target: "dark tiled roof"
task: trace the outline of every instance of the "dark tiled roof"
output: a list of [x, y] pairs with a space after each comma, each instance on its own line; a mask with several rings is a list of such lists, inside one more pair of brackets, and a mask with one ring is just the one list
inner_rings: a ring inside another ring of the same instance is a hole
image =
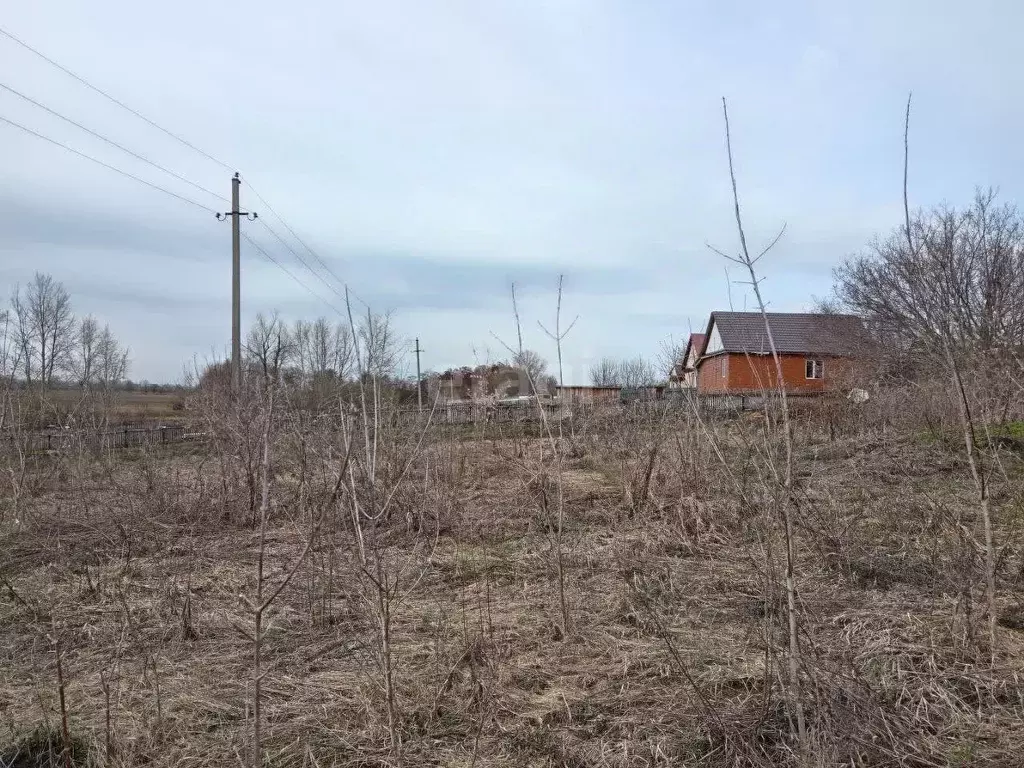
[[[781, 353], [856, 356], [865, 343], [865, 330], [860, 317], [853, 315], [801, 313], [768, 313], [768, 318], [777, 351]], [[716, 326], [725, 352], [766, 354], [771, 352], [762, 315], [757, 312], [712, 312], [707, 334]]]

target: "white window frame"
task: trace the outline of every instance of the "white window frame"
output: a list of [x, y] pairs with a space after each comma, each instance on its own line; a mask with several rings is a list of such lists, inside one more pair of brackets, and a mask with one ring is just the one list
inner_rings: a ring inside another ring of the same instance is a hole
[[728, 355], [726, 354], [721, 355], [721, 360], [722, 378], [727, 378], [728, 374]]
[[805, 358], [805, 380], [824, 380], [824, 360], [816, 358]]

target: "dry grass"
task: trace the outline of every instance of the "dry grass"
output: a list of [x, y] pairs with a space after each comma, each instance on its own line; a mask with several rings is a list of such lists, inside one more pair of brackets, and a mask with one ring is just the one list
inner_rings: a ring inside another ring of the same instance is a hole
[[[184, 418], [183, 406], [185, 399], [185, 392], [156, 392], [122, 391], [112, 392], [108, 413], [111, 423], [144, 423], [151, 422], [176, 423]], [[45, 409], [56, 417], [60, 414], [73, 413], [79, 409], [83, 396], [79, 390], [54, 390], [46, 394], [50, 405]]]
[[[786, 764], [795, 760], [776, 658], [785, 644], [776, 617], [783, 603], [761, 548], [772, 545], [759, 524], [761, 426], [742, 420], [708, 426], [724, 452], [719, 459], [697, 423], [641, 421], [571, 440], [564, 469], [566, 575], [572, 632], [562, 637], [547, 519], [541, 510], [551, 446], [537, 438], [435, 441], [415, 461], [379, 534], [377, 556], [397, 581], [392, 627], [400, 750], [389, 732], [373, 621], [343, 518], [328, 518], [294, 579], [274, 605], [263, 645], [264, 763], [283, 766], [601, 766]], [[69, 465], [24, 508], [18, 523], [6, 519], [0, 572], [0, 748], [60, 721], [52, 634], [60, 637], [71, 731], [88, 745], [98, 765], [244, 765], [251, 733], [252, 613], [239, 596], [254, 594], [258, 543], [238, 484], [224, 486], [215, 456], [140, 455], [86, 468]], [[831, 441], [805, 439], [798, 456], [799, 595], [815, 765], [1017, 765], [1024, 742], [1024, 691], [1018, 672], [1021, 650], [1020, 473], [1019, 459], [1008, 453], [994, 499], [999, 531], [1001, 623], [995, 667], [988, 663], [978, 549], [964, 532], [974, 525], [968, 470], [957, 456], [931, 441], [860, 434]], [[275, 463], [275, 505], [265, 557], [272, 578], [290, 569], [308, 536], [295, 495], [302, 467], [293, 456]], [[649, 444], [662, 442], [648, 473]], [[651, 476], [642, 497], [636, 478]]]

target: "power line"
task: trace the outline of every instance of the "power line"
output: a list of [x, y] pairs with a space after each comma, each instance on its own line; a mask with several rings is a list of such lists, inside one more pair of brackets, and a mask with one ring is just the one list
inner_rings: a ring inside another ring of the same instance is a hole
[[[349, 293], [366, 307], [370, 308], [369, 304], [357, 295], [351, 288], [346, 281], [342, 280], [314, 250], [302, 239], [282, 216], [263, 198], [246, 178], [245, 182], [249, 188], [266, 209], [279, 220], [288, 231], [314, 258], [335, 281], [345, 287]], [[303, 259], [296, 253], [292, 247], [285, 242], [281, 236], [271, 230], [275, 237], [282, 241], [285, 245], [306, 267], [312, 271]], [[326, 284], [340, 298], [347, 300], [341, 293], [318, 274], [314, 272], [320, 280]], [[270, 229], [264, 220], [263, 223]]]
[[251, 190], [265, 207], [281, 222], [292, 235], [321, 265], [338, 283], [345, 284], [345, 282], [338, 277], [315, 251], [299, 237], [288, 223], [269, 204], [250, 183], [246, 179], [246, 182]]
[[[206, 152], [179, 135], [165, 128], [71, 70], [44, 54], [1, 26], [0, 34], [37, 56], [96, 93], [190, 149], [229, 171], [234, 171], [232, 166]], [[165, 189], [85, 154], [5, 118], [0, 117], [5, 122], [80, 156], [153, 188], [214, 213], [213, 209]], [[141, 160], [221, 200], [226, 199], [153, 162], [29, 98], [0, 83], [4, 88], [62, 119]], [[370, 305], [350, 288], [306, 242], [302, 240], [284, 218], [279, 215], [253, 187], [249, 186], [252, 191], [262, 203], [286, 228], [291, 234], [316, 260], [331, 277], [346, 288], [346, 296], [350, 294], [370, 310]], [[277, 233], [272, 231], [305, 266], [322, 280]], [[253, 241], [247, 237], [266, 256], [277, 263]], [[337, 289], [327, 284], [337, 295], [341, 296]]]
[[345, 314], [310, 288], [292, 272], [266, 251], [260, 244], [247, 234], [242, 233], [242, 237], [264, 257], [279, 268], [312, 296], [329, 307], [342, 318], [346, 318]]
[[38, 138], [126, 177], [211, 213], [216, 214], [215, 210], [205, 205], [166, 189], [82, 152], [54, 139], [50, 138], [5, 117], [0, 116], [0, 121], [8, 124]]
[[222, 201], [229, 202], [226, 198], [201, 185], [196, 183], [177, 173], [156, 163], [91, 129], [41, 103], [5, 84], [0, 81], [0, 87], [18, 97], [80, 129], [116, 148], [149, 165]]
[[[281, 242], [302, 265], [314, 276], [318, 279], [341, 299], [345, 301], [345, 296], [341, 293], [318, 272], [311, 268], [306, 260], [277, 232], [262, 218], [258, 220], [277, 240]], [[260, 201], [266, 204], [261, 197]]]
[[76, 73], [45, 55], [0, 26], [0, 33], [92, 90], [170, 137], [229, 171], [234, 171], [232, 167], [201, 149], [180, 136], [163, 127], [98, 87], [92, 84]]

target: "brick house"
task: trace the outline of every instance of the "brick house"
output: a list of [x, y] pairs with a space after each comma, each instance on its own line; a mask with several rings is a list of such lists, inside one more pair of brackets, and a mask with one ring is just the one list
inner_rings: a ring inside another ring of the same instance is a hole
[[672, 368], [669, 375], [669, 389], [694, 389], [697, 385], [697, 363], [702, 350], [706, 334], [698, 333], [691, 333], [689, 337], [680, 360]]
[[[817, 393], [849, 386], [856, 362], [866, 351], [865, 330], [859, 317], [852, 315], [797, 313], [767, 313], [776, 347], [781, 359], [783, 382], [788, 393]], [[712, 312], [695, 367], [698, 392], [703, 394], [756, 392], [777, 387], [776, 369], [762, 316], [757, 312]]]

